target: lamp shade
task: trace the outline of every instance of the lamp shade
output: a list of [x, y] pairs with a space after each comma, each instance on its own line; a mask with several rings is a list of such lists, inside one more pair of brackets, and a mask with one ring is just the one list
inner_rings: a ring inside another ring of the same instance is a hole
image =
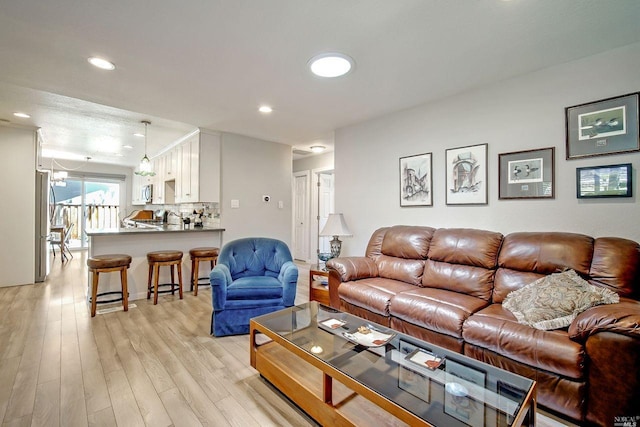
[[328, 220], [320, 233], [320, 236], [352, 236], [352, 234], [349, 230], [345, 221], [342, 213], [336, 213], [332, 214], [329, 214]]

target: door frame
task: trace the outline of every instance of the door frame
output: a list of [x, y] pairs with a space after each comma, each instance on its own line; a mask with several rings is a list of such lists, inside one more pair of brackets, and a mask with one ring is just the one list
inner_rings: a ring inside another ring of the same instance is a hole
[[313, 226], [310, 232], [310, 257], [312, 257], [313, 263], [317, 263], [318, 261], [317, 255], [319, 247], [319, 234], [321, 230], [319, 230], [319, 174], [323, 172], [333, 172], [334, 178], [334, 195], [335, 193], [335, 167], [324, 167], [311, 170], [312, 180], [312, 185], [311, 214], [312, 219], [311, 220]]
[[310, 188], [312, 179], [311, 172], [307, 170], [305, 171], [293, 172], [292, 187], [292, 222], [291, 220], [293, 243], [293, 258], [296, 259], [298, 248], [297, 248], [296, 219], [296, 212], [295, 212], [297, 204], [296, 185], [296, 178], [303, 176], [307, 178], [306, 199], [307, 197], [306, 210], [306, 218], [304, 224], [303, 230], [302, 232], [306, 234], [307, 246], [306, 250], [307, 258], [302, 260], [302, 261], [310, 263], [313, 255], [311, 249], [309, 238], [311, 234], [311, 202], [310, 198], [311, 194]]

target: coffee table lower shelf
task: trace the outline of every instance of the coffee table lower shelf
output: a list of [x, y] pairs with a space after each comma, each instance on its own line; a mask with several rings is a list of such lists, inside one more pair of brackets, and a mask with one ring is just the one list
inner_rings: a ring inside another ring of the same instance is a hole
[[[255, 367], [261, 375], [310, 416], [322, 425], [341, 426], [371, 425], [382, 426], [409, 426], [389, 413], [339, 382], [335, 381], [320, 370], [274, 342], [270, 342], [255, 348]], [[323, 396], [325, 387], [330, 387], [328, 403]]]

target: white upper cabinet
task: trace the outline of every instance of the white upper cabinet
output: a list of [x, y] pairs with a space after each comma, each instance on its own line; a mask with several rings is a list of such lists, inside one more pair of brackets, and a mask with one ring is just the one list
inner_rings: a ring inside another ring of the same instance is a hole
[[176, 203], [215, 202], [219, 202], [220, 196], [220, 134], [203, 131], [180, 144], [180, 178], [176, 180]]
[[220, 202], [220, 159], [221, 151], [220, 134], [211, 131], [201, 130], [200, 132], [190, 137], [160, 156], [153, 159], [153, 171], [157, 174], [153, 177], [143, 177], [134, 174], [132, 184], [132, 201], [134, 205], [144, 204], [141, 199], [141, 190], [144, 185], [153, 183], [153, 204], [193, 203]]

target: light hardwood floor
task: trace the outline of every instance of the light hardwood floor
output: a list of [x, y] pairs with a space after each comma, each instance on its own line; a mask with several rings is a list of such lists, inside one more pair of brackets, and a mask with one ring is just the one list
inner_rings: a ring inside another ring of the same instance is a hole
[[[248, 335], [216, 338], [209, 335], [211, 308], [211, 296], [209, 288], [202, 288], [197, 297], [186, 291], [183, 300], [164, 293], [156, 306], [145, 300], [136, 300], [128, 312], [114, 311], [91, 318], [85, 296], [86, 284], [85, 252], [76, 252], [74, 258], [62, 266], [58, 258], [53, 262], [50, 277], [42, 284], [0, 288], [0, 418], [3, 426], [199, 426], [312, 426], [316, 424], [261, 378], [249, 365]], [[308, 266], [301, 263], [296, 303], [308, 302]], [[540, 426], [563, 426], [543, 416], [538, 418]]]

